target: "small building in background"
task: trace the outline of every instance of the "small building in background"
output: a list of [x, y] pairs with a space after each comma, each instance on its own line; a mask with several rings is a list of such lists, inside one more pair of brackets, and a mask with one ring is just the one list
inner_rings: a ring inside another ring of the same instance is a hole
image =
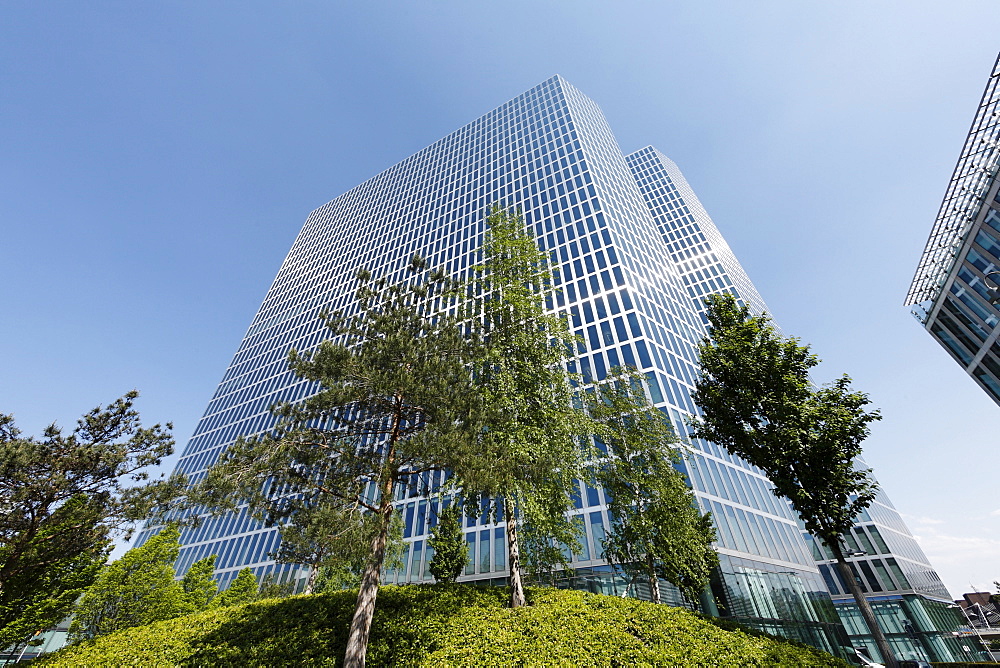
[[67, 617], [54, 628], [39, 632], [26, 643], [19, 644], [5, 649], [0, 649], [0, 665], [6, 665], [21, 662], [28, 662], [40, 656], [60, 649], [66, 645], [69, 637], [69, 626], [73, 617]]
[[1000, 606], [999, 595], [988, 592], [973, 592], [964, 594], [962, 598], [955, 601], [956, 609], [960, 610], [963, 619], [964, 625], [959, 634], [963, 643], [967, 645], [974, 640], [986, 647], [990, 652], [990, 657], [995, 661], [1000, 662]]

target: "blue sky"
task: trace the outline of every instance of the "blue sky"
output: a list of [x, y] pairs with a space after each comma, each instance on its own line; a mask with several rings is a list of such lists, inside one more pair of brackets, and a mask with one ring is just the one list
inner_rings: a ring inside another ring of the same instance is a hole
[[1000, 411], [913, 319], [901, 304], [999, 47], [997, 2], [545, 2], [42, 3], [13, 0], [0, 6], [0, 412], [14, 413], [24, 431], [36, 432], [53, 420], [69, 427], [80, 413], [138, 387], [146, 421], [171, 421], [183, 447], [309, 211], [557, 72], [601, 105], [625, 152], [653, 143], [678, 163], [763, 295], [785, 332], [803, 338], [823, 359], [818, 381], [849, 373], [885, 415], [866, 445], [866, 457], [955, 596], [1000, 579], [1000, 501], [994, 491], [1000, 463]]

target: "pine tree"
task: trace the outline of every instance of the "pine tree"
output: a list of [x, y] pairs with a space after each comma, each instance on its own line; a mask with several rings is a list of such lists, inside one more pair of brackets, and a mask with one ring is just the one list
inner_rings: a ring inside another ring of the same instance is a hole
[[[8, 576], [0, 589], [0, 647], [10, 647], [21, 644], [41, 630], [51, 627], [67, 615], [80, 595], [90, 586], [106, 562], [110, 547], [106, 531], [100, 527], [100, 504], [95, 504], [84, 494], [70, 499], [49, 516], [31, 540], [22, 544], [20, 554], [11, 554], [12, 558], [30, 566]], [[0, 546], [0, 564], [14, 550], [12, 545]]]
[[185, 593], [186, 598], [191, 607], [192, 611], [201, 611], [207, 609], [209, 605], [218, 592], [218, 586], [213, 577], [217, 555], [210, 555], [192, 564], [181, 580], [181, 585]]
[[[332, 551], [329, 557], [319, 567], [314, 579], [313, 592], [330, 592], [348, 589], [357, 589], [367, 561], [368, 551], [378, 526], [371, 516], [363, 528], [367, 531], [358, 537], [348, 539], [356, 543], [341, 544], [341, 550]], [[407, 546], [403, 539], [403, 521], [401, 513], [393, 513], [387, 537], [383, 570], [399, 569], [404, 566], [403, 559]], [[346, 542], [349, 536], [339, 536], [339, 542]]]
[[681, 461], [677, 448], [680, 442], [665, 415], [650, 404], [645, 388], [647, 380], [636, 372], [613, 371], [607, 382], [596, 386], [590, 411], [598, 427], [598, 435], [608, 450], [608, 457], [596, 471], [596, 479], [605, 490], [611, 524], [604, 543], [604, 557], [635, 578], [643, 576], [648, 580], [654, 602], [660, 603], [658, 578], [662, 577], [679, 588], [689, 602], [696, 601], [709, 582], [709, 576], [719, 560], [711, 545], [716, 535], [709, 515], [700, 513], [684, 476], [674, 466]]
[[467, 564], [469, 550], [461, 525], [461, 515], [457, 505], [452, 504], [438, 513], [438, 522], [427, 542], [433, 553], [429, 567], [431, 573], [438, 582], [451, 583], [455, 581]]
[[410, 280], [395, 285], [359, 271], [356, 314], [329, 313], [326, 321], [333, 337], [305, 354], [292, 350], [288, 359], [293, 373], [319, 386], [318, 392], [296, 404], [277, 407], [280, 424], [271, 432], [260, 437], [242, 439], [230, 447], [200, 485], [191, 491], [188, 502], [226, 509], [247, 501], [257, 516], [271, 522], [286, 521], [320, 506], [357, 517], [368, 512], [373, 525], [344, 659], [347, 667], [363, 666], [381, 572], [386, 560], [394, 512], [392, 503], [396, 488], [420, 473], [449, 467], [458, 442], [467, 438], [471, 378], [468, 366], [473, 349], [462, 323], [466, 313], [448, 314], [462, 306], [452, 282], [439, 271], [428, 271], [420, 258], [413, 259]]
[[175, 581], [172, 565], [179, 553], [179, 532], [174, 525], [149, 538], [142, 546], [131, 549], [118, 560], [105, 567], [83, 596], [76, 609], [70, 631], [74, 638], [91, 638], [126, 628], [144, 625], [192, 612], [180, 582]]
[[13, 416], [0, 414], [0, 648], [14, 645], [65, 617], [84, 589], [91, 584], [106, 560], [111, 541], [118, 535], [127, 535], [133, 520], [143, 519], [160, 492], [172, 494], [182, 487], [180, 479], [150, 482], [144, 469], [172, 453], [171, 425], [144, 428], [132, 404], [139, 393], [132, 391], [106, 407], [99, 406], [83, 416], [69, 434], [54, 424], [46, 428], [41, 437], [24, 436], [15, 425]]
[[210, 607], [215, 608], [243, 605], [256, 601], [258, 597], [258, 583], [256, 578], [249, 568], [242, 568], [227, 589], [219, 593], [213, 600]]
[[337, 503], [322, 503], [319, 498], [315, 506], [303, 509], [292, 517], [291, 522], [280, 527], [281, 539], [278, 550], [272, 555], [279, 563], [301, 564], [310, 567], [304, 593], [313, 593], [320, 573], [325, 571], [328, 579], [336, 573], [348, 578], [349, 574], [358, 575], [363, 570], [374, 534], [380, 529], [377, 515], [362, 513], [350, 508], [346, 509]]
[[843, 555], [842, 536], [851, 530], [856, 516], [870, 505], [879, 490], [869, 470], [856, 465], [863, 440], [869, 435], [869, 423], [881, 419], [878, 411], [867, 412], [868, 395], [850, 389], [851, 379], [845, 375], [818, 389], [809, 379], [809, 370], [819, 363], [818, 357], [796, 339], [780, 336], [766, 314], [755, 316], [728, 294], [706, 298], [709, 334], [700, 345], [701, 372], [693, 398], [702, 411], [702, 419], [693, 422], [694, 435], [716, 443], [763, 470], [773, 484], [775, 494], [787, 498], [799, 514], [807, 530], [831, 548], [843, 581], [853, 596], [888, 666], [895, 667], [894, 654]]

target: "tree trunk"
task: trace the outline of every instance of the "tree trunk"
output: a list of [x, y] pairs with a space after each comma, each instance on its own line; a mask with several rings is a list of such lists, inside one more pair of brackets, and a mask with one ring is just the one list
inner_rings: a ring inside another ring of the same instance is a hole
[[318, 566], [312, 566], [309, 573], [304, 591], [302, 592], [305, 594], [312, 594], [314, 589], [315, 584], [319, 571]]
[[854, 576], [845, 559], [838, 541], [830, 541], [826, 544], [830, 546], [835, 556], [839, 573], [854, 598], [883, 658], [887, 668], [896, 668], [897, 664], [892, 650], [880, 628], [873, 611], [857, 583]]
[[389, 484], [383, 486], [383, 500], [380, 504], [379, 514], [382, 518], [380, 530], [373, 539], [371, 556], [364, 570], [360, 584], [356, 607], [349, 632], [344, 664], [344, 668], [364, 668], [370, 629], [380, 582], [380, 574], [384, 559], [392, 508], [392, 481], [390, 477]]
[[505, 498], [504, 503], [504, 510], [507, 523], [508, 545], [508, 556], [510, 576], [510, 588], [511, 592], [510, 603], [510, 608], [516, 608], [524, 606], [526, 602], [521, 576], [519, 547], [517, 535], [517, 527], [513, 504], [510, 500]]
[[655, 573], [654, 563], [651, 555], [647, 554], [646, 559], [648, 580], [650, 588], [652, 602], [655, 604], [661, 604], [661, 599], [658, 584], [658, 579]]
[[344, 668], [364, 668], [372, 619], [380, 582], [381, 569], [384, 562], [388, 533], [391, 521], [393, 494], [397, 471], [395, 464], [395, 446], [399, 439], [400, 412], [399, 408], [401, 400], [397, 394], [396, 399], [397, 410], [393, 418], [393, 427], [387, 446], [387, 451], [381, 484], [378, 514], [380, 518], [380, 530], [372, 540], [371, 555], [362, 576], [355, 611], [350, 626], [345, 655]]

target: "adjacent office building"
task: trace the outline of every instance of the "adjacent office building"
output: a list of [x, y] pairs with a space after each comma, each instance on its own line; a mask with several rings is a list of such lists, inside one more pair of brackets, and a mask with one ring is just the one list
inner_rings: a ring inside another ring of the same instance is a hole
[[1000, 161], [1000, 64], [999, 58], [994, 66], [906, 298], [914, 316], [992, 399], [1000, 405], [1000, 345], [998, 341], [1000, 310], [994, 302], [1000, 294], [1000, 188], [998, 173]]
[[[603, 379], [613, 366], [634, 366], [646, 375], [654, 402], [670, 416], [678, 432], [686, 434], [684, 418], [696, 411], [690, 396], [697, 373], [696, 345], [705, 332], [700, 299], [712, 292], [731, 291], [757, 311], [765, 305], [676, 166], [652, 146], [625, 157], [597, 105], [557, 75], [313, 211], [306, 221], [176, 467], [197, 481], [238, 436], [264, 431], [275, 423], [268, 409], [275, 402], [301, 400], [312, 388], [289, 372], [285, 362], [288, 348], [310, 349], [327, 335], [319, 314], [325, 310], [353, 311], [354, 273], [363, 267], [392, 281], [402, 280], [410, 257], [416, 253], [455, 276], [468, 276], [483, 238], [486, 211], [495, 204], [522, 211], [527, 225], [558, 269], [559, 291], [555, 305], [587, 345], [571, 366], [586, 379]], [[693, 440], [693, 451], [683, 464], [701, 508], [715, 517], [721, 565], [701, 603], [703, 610], [794, 638], [838, 654], [848, 641], [821, 572], [788, 504], [774, 496], [762, 472], [713, 444]], [[268, 555], [277, 548], [278, 532], [254, 521], [244, 510], [183, 531], [178, 571], [207, 555], [218, 554], [218, 578], [224, 587], [242, 567], [285, 578], [298, 577], [293, 566], [275, 564]], [[603, 491], [580, 480], [574, 501], [586, 533], [579, 553], [571, 555], [575, 574], [565, 585], [622, 594], [631, 585], [615, 575], [600, 555], [608, 518]], [[428, 478], [396, 491], [407, 546], [402, 568], [384, 573], [387, 583], [429, 582], [427, 537], [435, 520], [435, 500], [419, 493], [441, 480]], [[505, 527], [484, 517], [466, 517], [465, 528], [471, 556], [463, 580], [505, 583], [507, 575]], [[681, 601], [676, 591], [664, 584], [664, 600]], [[648, 596], [640, 584], [628, 593]]]

